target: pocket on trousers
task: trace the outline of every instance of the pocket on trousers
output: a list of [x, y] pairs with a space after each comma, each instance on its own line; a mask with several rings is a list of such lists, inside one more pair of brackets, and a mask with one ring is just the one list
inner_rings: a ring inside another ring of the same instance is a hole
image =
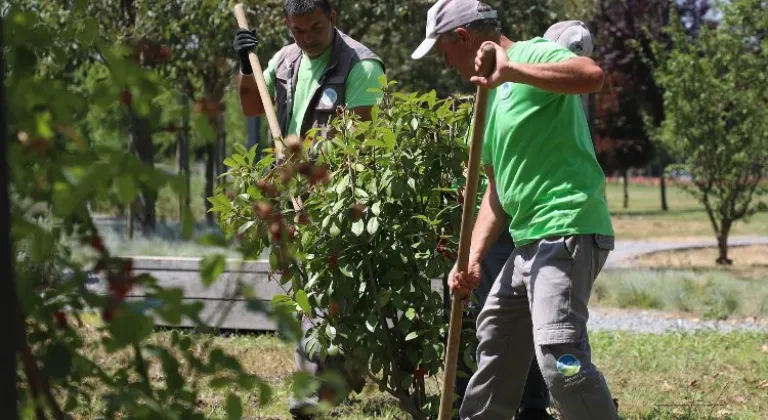
[[543, 346], [563, 344], [576, 343], [583, 341], [584, 333], [583, 328], [573, 323], [557, 323], [555, 324], [549, 324], [537, 328], [535, 332], [534, 340], [537, 345]]

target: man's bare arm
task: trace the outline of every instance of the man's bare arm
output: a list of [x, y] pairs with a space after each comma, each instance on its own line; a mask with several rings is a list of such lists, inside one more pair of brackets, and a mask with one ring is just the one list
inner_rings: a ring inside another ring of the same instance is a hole
[[556, 63], [526, 64], [510, 62], [502, 71], [502, 78], [514, 82], [528, 84], [550, 92], [565, 94], [587, 94], [599, 91], [602, 87], [604, 80], [603, 70], [589, 57], [575, 57]]
[[[499, 45], [492, 42], [484, 42], [483, 46], [488, 44], [494, 47], [496, 51], [494, 72], [488, 77], [472, 76], [471, 82], [490, 89], [497, 87], [506, 82], [520, 83], [534, 86], [543, 90], [561, 94], [587, 94], [599, 91], [604, 83], [604, 72], [593, 59], [586, 57], [576, 57], [555, 63], [548, 63], [528, 64], [509, 61], [506, 50]], [[475, 59], [475, 70], [483, 68], [485, 58], [481, 47]]]
[[264, 115], [265, 111], [257, 85], [252, 75], [246, 75], [240, 74], [238, 77], [238, 87], [241, 106], [244, 115], [249, 116], [259, 116]]
[[488, 183], [475, 223], [472, 234], [471, 246], [469, 260], [471, 261], [480, 262], [489, 248], [497, 241], [501, 233], [508, 225], [508, 218], [501, 205], [496, 188], [494, 174], [491, 167], [487, 165], [486, 170], [488, 177]]

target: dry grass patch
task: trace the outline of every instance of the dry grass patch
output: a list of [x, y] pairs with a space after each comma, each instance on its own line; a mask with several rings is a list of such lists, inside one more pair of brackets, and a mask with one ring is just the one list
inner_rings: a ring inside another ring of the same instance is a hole
[[758, 279], [768, 277], [768, 245], [757, 245], [753, 246], [739, 246], [729, 248], [729, 256], [735, 263], [731, 266], [723, 266], [715, 263], [718, 256], [718, 251], [716, 247], [683, 250], [665, 251], [638, 256], [633, 261], [636, 266], [643, 267], [665, 269], [702, 269], [726, 271], [742, 278], [751, 279]]

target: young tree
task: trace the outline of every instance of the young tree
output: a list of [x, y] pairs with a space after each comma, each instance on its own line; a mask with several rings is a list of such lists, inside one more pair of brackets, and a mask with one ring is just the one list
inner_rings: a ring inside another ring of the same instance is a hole
[[735, 221], [746, 219], [758, 209], [760, 199], [766, 190], [763, 178], [768, 167], [768, 59], [768, 49], [765, 43], [768, 30], [768, 15], [754, 12], [768, 8], [766, 0], [738, 0], [723, 6], [723, 17], [720, 26], [712, 28], [703, 27], [694, 43], [676, 17], [667, 31], [671, 38], [672, 48], [665, 51], [656, 43], [655, 50], [660, 61], [654, 72], [655, 78], [664, 89], [665, 120], [654, 133], [658, 140], [683, 162], [682, 166], [692, 174], [692, 182], [688, 189], [705, 207], [718, 241], [719, 251], [718, 264], [731, 264], [728, 254], [728, 236]]

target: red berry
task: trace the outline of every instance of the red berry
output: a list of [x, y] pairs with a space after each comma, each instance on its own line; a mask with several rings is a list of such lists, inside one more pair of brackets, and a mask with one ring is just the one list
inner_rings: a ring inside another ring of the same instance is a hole
[[170, 48], [166, 45], [161, 45], [158, 51], [158, 61], [162, 62], [166, 62], [168, 59], [170, 55]]
[[338, 265], [338, 256], [334, 251], [329, 257], [328, 264], [330, 269], [331, 268], [336, 268]]
[[272, 212], [273, 206], [269, 203], [262, 201], [257, 201], [253, 206], [254, 213], [259, 219], [266, 220]]
[[132, 103], [132, 94], [129, 90], [125, 89], [122, 89], [119, 95], [120, 99], [120, 102], [125, 105], [131, 105]]
[[311, 222], [309, 217], [306, 212], [303, 212], [303, 211], [299, 213], [298, 222], [301, 225], [309, 225]]
[[281, 240], [282, 236], [282, 227], [281, 223], [277, 222], [273, 222], [270, 226], [270, 231], [272, 235], [272, 239], [274, 242], [278, 242]]
[[102, 316], [103, 320], [107, 322], [111, 322], [114, 318], [115, 312], [115, 308], [114, 306], [110, 304], [109, 306], [104, 308], [102, 312]]
[[65, 313], [61, 311], [57, 311], [54, 315], [55, 318], [58, 326], [62, 328], [68, 327], [67, 326], [67, 318]]
[[311, 176], [313, 171], [313, 167], [311, 163], [307, 162], [301, 162], [301, 163], [297, 165], [297, 172], [307, 177]]
[[351, 215], [352, 219], [356, 221], [362, 217], [366, 208], [363, 204], [358, 203], [351, 207]]
[[134, 262], [132, 258], [124, 258], [123, 261], [122, 268], [122, 272], [126, 274], [131, 273], [133, 270], [133, 266]]
[[339, 307], [338, 303], [334, 300], [330, 300], [328, 308], [328, 312], [331, 317], [335, 317], [339, 315]]
[[106, 250], [105, 249], [102, 238], [98, 235], [93, 235], [86, 238], [85, 239], [86, 242], [92, 247], [96, 250], [102, 253]]

